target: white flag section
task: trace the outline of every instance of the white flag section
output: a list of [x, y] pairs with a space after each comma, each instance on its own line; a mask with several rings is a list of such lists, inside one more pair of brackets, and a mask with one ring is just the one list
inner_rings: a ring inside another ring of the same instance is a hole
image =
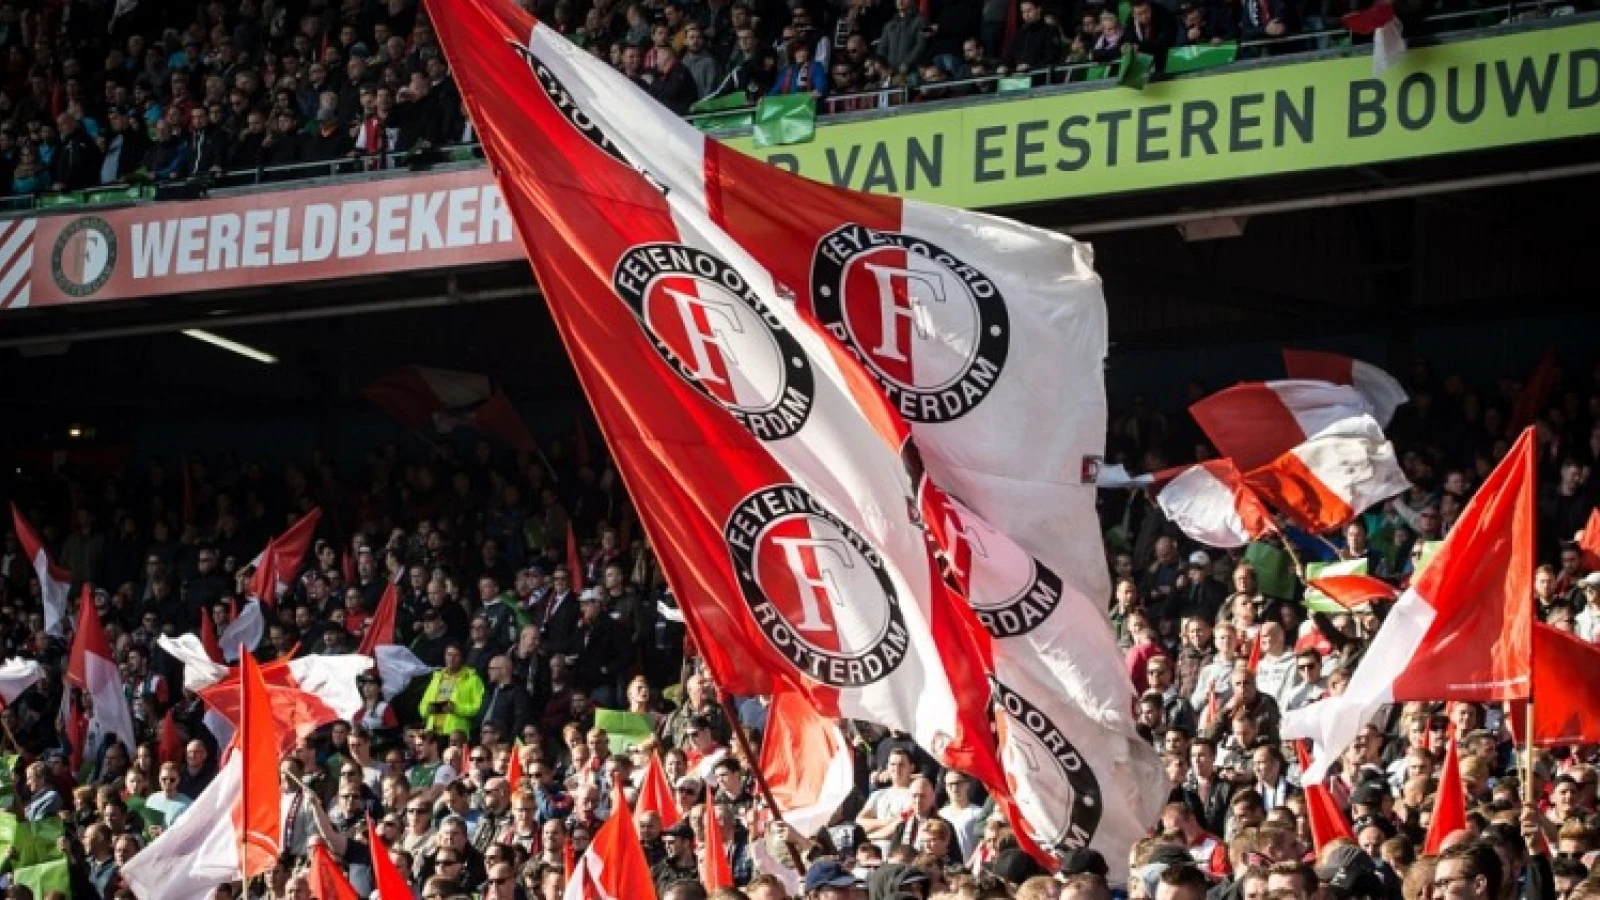
[[[535, 81], [565, 114], [582, 121], [585, 135], [662, 186], [678, 243], [634, 247], [615, 268], [614, 286], [663, 345], [676, 336], [679, 374], [715, 392], [804, 490], [814, 522], [810, 539], [789, 541], [794, 582], [837, 620], [840, 639], [865, 648], [881, 633], [899, 634], [900, 675], [839, 692], [843, 714], [904, 727], [935, 754], [952, 733], [955, 704], [920, 602], [931, 590], [923, 533], [905, 526], [904, 508], [913, 500], [930, 521], [992, 640], [1011, 781], [1035, 839], [1048, 849], [1093, 845], [1121, 870], [1129, 843], [1143, 835], [1167, 793], [1154, 751], [1134, 730], [1130, 684], [1105, 617], [1106, 575], [1094, 504], [1094, 464], [1102, 450], [1106, 415], [1101, 369], [1106, 345], [1105, 306], [1087, 247], [1060, 235], [979, 214], [845, 194], [783, 174], [721, 148], [566, 39], [539, 25], [528, 40]], [[887, 588], [901, 598], [901, 622], [847, 621], [866, 604], [842, 601]], [[859, 544], [860, 535], [883, 565], [828, 565], [817, 548]], [[784, 498], [762, 496], [735, 523], [754, 529], [785, 506]], [[774, 413], [749, 412], [775, 394]], [[804, 392], [787, 372], [807, 372]], [[809, 315], [790, 297], [804, 295]]]
[[854, 790], [854, 760], [849, 743], [836, 724], [819, 715], [804, 696], [783, 690], [774, 696], [768, 711], [767, 727], [762, 745], [760, 767], [784, 820], [801, 835], [812, 836], [829, 824], [833, 815]]
[[[360, 675], [372, 667], [373, 660], [357, 653], [336, 655], [311, 655], [290, 661], [286, 666], [297, 688], [316, 695], [343, 719], [355, 719], [363, 705], [357, 681]], [[197, 692], [227, 678], [233, 670], [228, 667], [210, 661], [194, 634], [185, 634], [175, 638], [162, 636], [157, 639], [160, 647], [184, 665], [183, 685], [187, 691]], [[212, 731], [221, 735], [214, 726]]]
[[239, 649], [241, 645], [248, 651], [253, 651], [259, 644], [264, 634], [265, 624], [259, 600], [249, 600], [238, 615], [224, 630], [218, 640], [225, 660], [230, 663], [237, 663], [239, 659]]
[[[80, 604], [78, 624], [69, 657], [65, 681], [81, 690], [91, 706], [82, 750], [84, 758], [94, 758], [110, 737], [115, 736], [130, 750], [137, 746], [131, 711], [123, 687], [120, 671], [113, 658], [96, 607], [87, 597]], [[63, 691], [63, 710], [69, 710], [70, 691]]]
[[121, 876], [136, 896], [148, 900], [208, 900], [216, 886], [238, 880], [240, 871], [239, 838], [233, 823], [232, 813], [242, 787], [242, 756], [234, 751], [229, 757], [211, 783], [176, 822], [121, 868]]
[[13, 503], [12, 510], [14, 527], [23, 552], [28, 558], [40, 583], [43, 603], [43, 613], [47, 633], [58, 636], [66, 635], [67, 613], [72, 580], [70, 573], [52, 561], [39, 535]]
[[1411, 487], [1390, 444], [1374, 417], [1365, 415], [1339, 420], [1265, 466], [1246, 475], [1246, 482], [1271, 505], [1291, 516], [1301, 527], [1317, 532], [1336, 529], [1366, 509]]
[[409, 648], [398, 644], [379, 644], [373, 650], [373, 660], [382, 684], [382, 693], [385, 699], [391, 700], [405, 689], [414, 679], [430, 675], [433, 670], [419, 659]]
[[1271, 515], [1256, 496], [1244, 483], [1231, 461], [1221, 459], [1207, 461], [1180, 470], [1160, 487], [1156, 497], [1158, 505], [1167, 518], [1188, 537], [1208, 546], [1223, 548], [1242, 547], [1272, 527]]
[[186, 633], [174, 638], [163, 635], [157, 638], [157, 644], [183, 666], [183, 686], [186, 691], [197, 692], [225, 678], [229, 671], [228, 667], [212, 661], [204, 649], [200, 639], [192, 633]]
[[43, 677], [43, 668], [38, 662], [30, 659], [12, 658], [0, 665], [0, 699], [8, 705], [14, 702], [18, 696]]

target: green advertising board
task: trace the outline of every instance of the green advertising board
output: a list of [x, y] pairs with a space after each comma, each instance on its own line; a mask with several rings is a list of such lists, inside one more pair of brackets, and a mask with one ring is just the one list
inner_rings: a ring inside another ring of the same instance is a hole
[[1291, 64], [1254, 66], [1151, 83], [1141, 91], [1118, 89], [1114, 82], [1079, 90], [818, 124], [814, 140], [803, 145], [756, 149], [748, 136], [733, 138], [732, 147], [820, 181], [958, 206], [994, 207], [1382, 162], [1600, 134], [1600, 23], [1579, 23], [1412, 49], [1381, 76], [1373, 76], [1371, 57], [1366, 54]]

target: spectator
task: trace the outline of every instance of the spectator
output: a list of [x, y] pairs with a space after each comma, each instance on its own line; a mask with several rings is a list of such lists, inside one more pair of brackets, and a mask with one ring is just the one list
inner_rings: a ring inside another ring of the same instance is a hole
[[1038, 0], [1023, 0], [1020, 4], [1021, 25], [1012, 41], [1010, 54], [1006, 59], [1006, 65], [1016, 71], [1030, 71], [1049, 68], [1061, 61], [1063, 53], [1061, 39], [1058, 29], [1044, 20], [1042, 3]]
[[809, 93], [816, 97], [826, 96], [828, 83], [826, 70], [821, 63], [811, 59], [811, 47], [805, 41], [797, 40], [790, 43], [787, 49], [789, 64], [783, 68], [768, 94], [775, 95], [800, 94]]
[[100, 153], [89, 133], [83, 127], [80, 118], [71, 112], [64, 112], [56, 118], [60, 145], [51, 164], [53, 184], [52, 190], [80, 190], [97, 184], [100, 170]]
[[267, 133], [261, 142], [262, 154], [261, 165], [266, 168], [292, 165], [302, 161], [304, 157], [303, 138], [294, 112], [289, 109], [281, 109], [276, 113], [274, 129]]
[[169, 181], [183, 173], [188, 161], [189, 148], [187, 143], [180, 137], [174, 134], [172, 128], [164, 118], [155, 124], [155, 139], [146, 152], [142, 167], [158, 181]]
[[345, 158], [354, 146], [348, 129], [340, 123], [337, 110], [325, 107], [317, 113], [315, 130], [305, 139], [301, 157], [308, 162], [326, 162]]
[[921, 17], [915, 0], [895, 0], [896, 16], [885, 24], [877, 46], [878, 50], [895, 73], [905, 76], [915, 71], [927, 48], [928, 23]]
[[687, 115], [690, 108], [699, 97], [694, 75], [678, 61], [677, 52], [670, 42], [654, 48], [655, 70], [650, 81], [649, 92], [657, 101], [679, 116]]

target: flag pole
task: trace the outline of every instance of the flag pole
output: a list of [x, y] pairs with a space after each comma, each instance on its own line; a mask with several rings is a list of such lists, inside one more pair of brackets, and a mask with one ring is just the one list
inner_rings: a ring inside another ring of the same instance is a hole
[[1526, 741], [1525, 762], [1525, 782], [1526, 786], [1523, 792], [1525, 805], [1532, 806], [1538, 802], [1535, 796], [1535, 760], [1534, 703], [1530, 679], [1530, 688], [1525, 711], [1525, 737]]
[[[778, 823], [784, 822], [782, 813], [761, 770], [759, 758], [754, 754], [732, 702], [732, 696], [718, 687], [717, 691], [723, 711], [729, 722], [731, 730], [742, 754], [749, 763], [753, 779], [764, 802]], [[785, 845], [793, 865], [803, 878], [806, 868], [798, 850], [794, 844], [786, 841]], [[707, 803], [714, 804], [711, 796], [708, 792]]]

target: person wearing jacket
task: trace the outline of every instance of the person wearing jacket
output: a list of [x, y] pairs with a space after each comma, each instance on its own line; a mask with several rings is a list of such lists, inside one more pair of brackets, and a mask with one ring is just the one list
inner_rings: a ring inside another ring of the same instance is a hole
[[776, 81], [768, 93], [773, 96], [806, 93], [819, 97], [826, 95], [828, 85], [826, 69], [821, 63], [811, 58], [811, 47], [804, 41], [794, 41], [788, 49], [789, 63], [780, 73]]
[[157, 180], [170, 180], [183, 172], [189, 156], [189, 148], [185, 141], [173, 134], [170, 124], [164, 118], [157, 121], [155, 127], [155, 140], [145, 153], [143, 167]]
[[70, 112], [64, 112], [56, 118], [60, 144], [51, 161], [52, 189], [57, 190], [79, 190], [99, 184], [101, 153], [87, 133], [78, 117]]
[[1060, 33], [1056, 27], [1044, 21], [1043, 10], [1040, 0], [1022, 0], [1020, 7], [1022, 24], [1015, 34], [1006, 65], [1016, 71], [1030, 71], [1048, 68], [1060, 62], [1063, 56], [1063, 51]]
[[880, 53], [897, 73], [904, 75], [913, 71], [926, 49], [928, 25], [921, 16], [914, 0], [896, 0], [896, 16], [885, 24], [877, 45]]
[[107, 109], [107, 129], [101, 136], [104, 146], [101, 170], [101, 183], [113, 183], [122, 181], [143, 164], [145, 154], [150, 145], [150, 140], [140, 122], [134, 118], [122, 107], [113, 106]]
[[470, 734], [481, 706], [485, 691], [483, 682], [475, 671], [463, 665], [464, 655], [461, 646], [452, 642], [444, 649], [444, 669], [435, 672], [423, 694], [419, 707], [429, 729], [445, 738], [458, 731]]

